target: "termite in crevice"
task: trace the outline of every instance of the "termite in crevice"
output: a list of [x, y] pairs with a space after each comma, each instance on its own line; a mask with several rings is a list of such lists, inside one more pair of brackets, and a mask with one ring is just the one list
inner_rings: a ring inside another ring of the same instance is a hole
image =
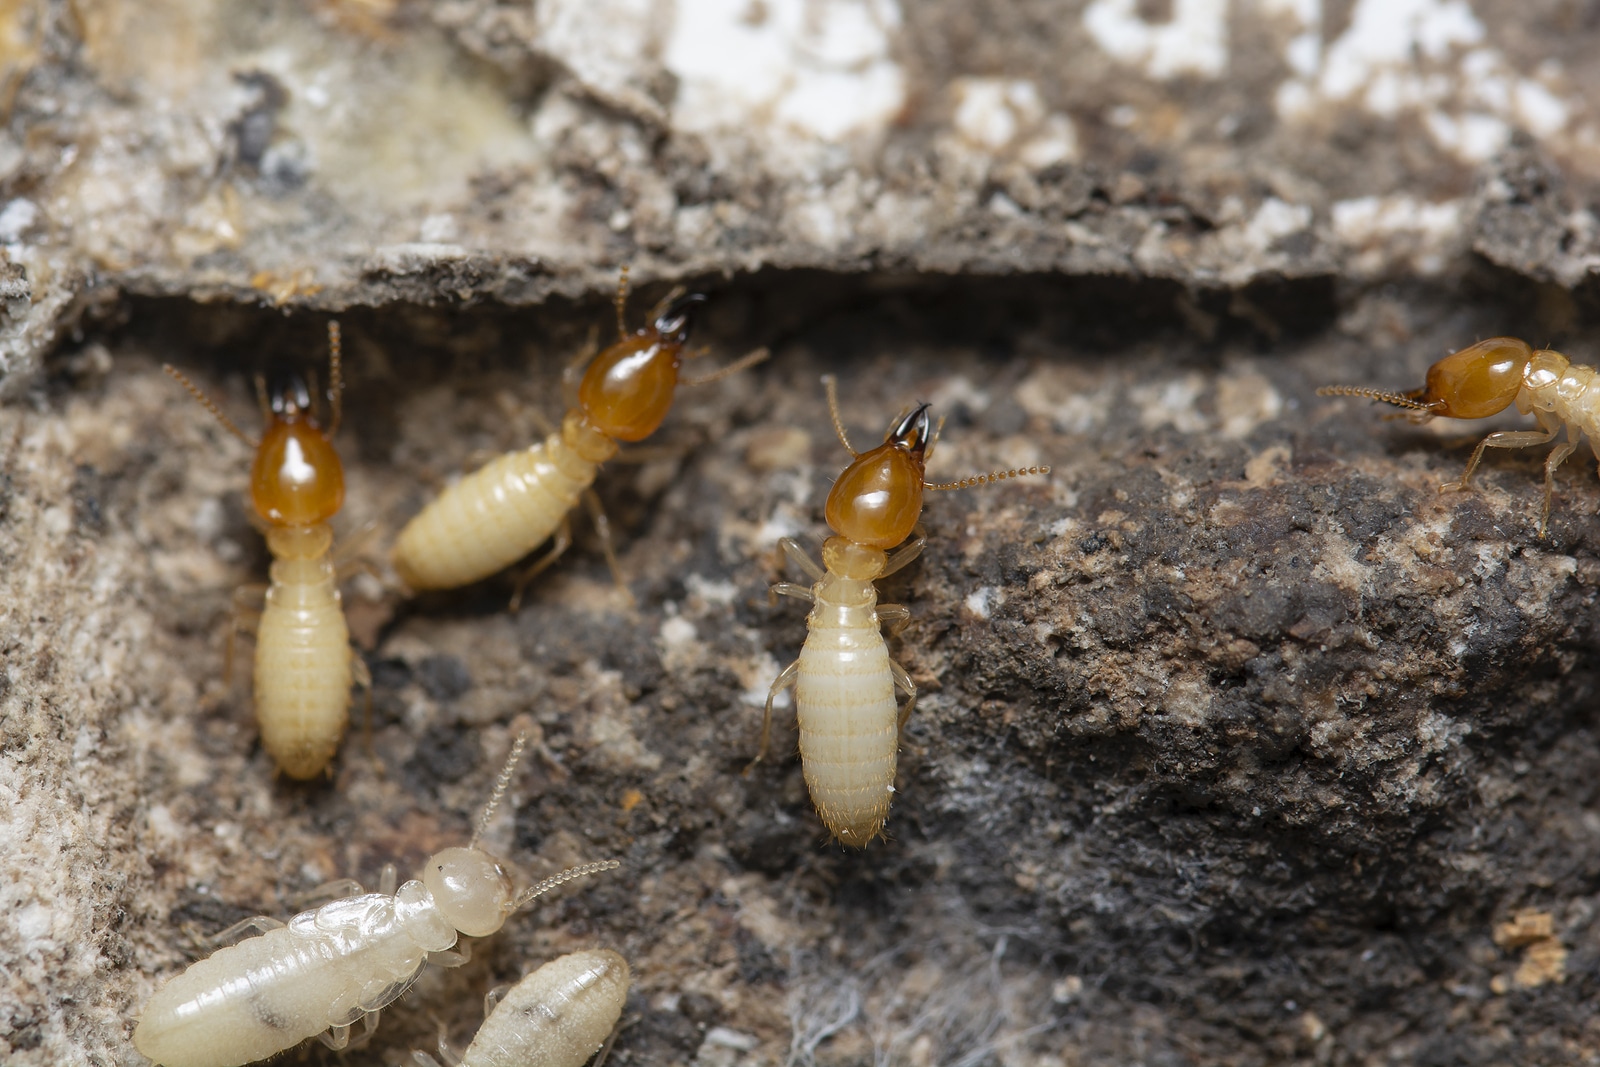
[[[900, 732], [915, 706], [917, 690], [907, 672], [889, 656], [882, 628], [886, 623], [895, 634], [909, 622], [910, 611], [905, 605], [878, 605], [875, 581], [894, 574], [919, 556], [926, 540], [918, 531], [924, 491], [961, 489], [1025, 475], [1048, 474], [1049, 466], [1015, 468], [943, 483], [925, 482], [925, 467], [938, 437], [923, 403], [893, 422], [881, 446], [859, 454], [851, 447], [838, 409], [835, 379], [824, 377], [834, 429], [854, 460], [836, 479], [824, 511], [833, 535], [824, 543], [820, 568], [794, 539], [781, 539], [782, 551], [815, 581], [809, 586], [783, 582], [772, 587], [772, 596], [790, 595], [812, 603], [801, 653], [773, 682], [766, 701], [759, 749], [751, 768], [764, 757], [770, 740], [774, 699], [783, 689], [794, 687], [803, 774], [820, 817], [832, 835], [845, 845], [863, 848], [883, 831], [893, 794]], [[907, 695], [905, 705], [896, 711], [895, 689]]]
[[343, 386], [339, 323], [328, 323], [330, 351], [329, 419], [325, 430], [313, 409], [311, 388], [297, 375], [269, 395], [263, 377], [255, 381], [266, 431], [254, 442], [186, 376], [169, 364], [162, 367], [228, 430], [255, 451], [250, 480], [251, 501], [274, 562], [259, 614], [243, 605], [261, 586], [245, 586], [236, 591], [229, 634], [226, 674], [231, 677], [235, 633], [255, 629], [254, 706], [263, 746], [286, 776], [307, 780], [325, 772], [347, 728], [352, 683], [371, 691], [366, 664], [352, 650], [332, 558], [333, 535], [329, 522], [341, 509], [345, 492], [342, 465], [331, 441], [340, 424]]
[[601, 464], [617, 455], [620, 442], [637, 442], [654, 433], [668, 413], [677, 387], [710, 383], [767, 358], [767, 349], [759, 348], [731, 364], [697, 377], [679, 377], [683, 361], [699, 354], [687, 348], [695, 317], [708, 298], [700, 293], [673, 292], [652, 311], [649, 325], [630, 334], [624, 319], [628, 273], [623, 270], [615, 299], [619, 340], [589, 360], [560, 428], [529, 448], [504, 454], [453, 484], [406, 524], [396, 541], [392, 558], [396, 573], [412, 591], [451, 589], [479, 581], [517, 562], [548, 539], [551, 549], [517, 576], [511, 607], [515, 611], [527, 584], [571, 546], [570, 514], [581, 497], [590, 510], [618, 587], [626, 589], [599, 503], [591, 487]]
[[1545, 538], [1553, 499], [1555, 470], [1577, 449], [1582, 433], [1589, 436], [1591, 450], [1600, 458], [1600, 388], [1595, 388], [1596, 368], [1571, 362], [1566, 356], [1548, 349], [1536, 350], [1517, 338], [1495, 336], [1462, 349], [1430, 365], [1423, 388], [1401, 393], [1351, 386], [1330, 386], [1317, 389], [1318, 395], [1358, 396], [1401, 407], [1412, 422], [1423, 423], [1435, 417], [1478, 419], [1498, 414], [1514, 404], [1519, 412], [1534, 415], [1542, 429], [1493, 432], [1479, 442], [1459, 480], [1442, 484], [1442, 491], [1465, 491], [1487, 448], [1522, 448], [1551, 443], [1565, 429], [1567, 437], [1547, 454], [1538, 536]]

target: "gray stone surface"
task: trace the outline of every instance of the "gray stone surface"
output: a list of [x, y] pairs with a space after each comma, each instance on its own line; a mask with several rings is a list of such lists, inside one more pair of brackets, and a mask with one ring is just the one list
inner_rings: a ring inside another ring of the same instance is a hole
[[[0, 1058], [11, 1064], [141, 1063], [127, 1039], [142, 1004], [216, 930], [249, 913], [287, 915], [314, 884], [420, 860], [464, 835], [516, 728], [537, 741], [490, 840], [530, 875], [609, 855], [626, 864], [509, 923], [464, 970], [429, 973], [346, 1064], [384, 1064], [476, 1025], [483, 991], [564, 950], [601, 943], [628, 955], [638, 981], [613, 1062], [626, 1064], [1585, 1063], [1600, 1054], [1591, 1011], [1600, 938], [1594, 635], [1599, 491], [1589, 460], [1563, 469], [1549, 538], [1538, 538], [1539, 456], [1495, 455], [1469, 493], [1443, 494], [1483, 426], [1386, 423], [1360, 403], [1314, 396], [1329, 381], [1407, 388], [1446, 350], [1508, 332], [1594, 362], [1595, 27], [1572, 5], [1289, 0], [895, 5], [883, 0], [264, 5], [244, 14], [175, 1], [17, 5], [0, 13], [7, 124], [0, 140], [0, 390]], [[408, 602], [369, 577], [346, 587], [350, 617], [376, 681], [371, 747], [355, 732], [325, 784], [276, 782], [254, 739], [245, 679], [222, 683], [223, 637], [232, 587], [264, 577], [265, 549], [245, 517], [248, 453], [158, 371], [176, 362], [249, 426], [256, 369], [321, 365], [324, 318], [337, 311], [347, 334], [349, 499], [340, 532], [378, 524], [372, 550], [477, 452], [525, 443], [558, 408], [560, 366], [609, 324], [608, 291], [623, 261], [643, 283], [634, 314], [676, 280], [713, 292], [704, 339], [724, 358], [769, 343], [771, 363], [682, 397], [647, 463], [613, 465], [600, 478], [636, 604], [621, 599], [588, 535], [511, 616], [503, 583]], [[802, 611], [766, 603], [783, 534], [820, 534], [825, 487], [842, 463], [816, 378], [838, 373], [858, 446], [915, 398], [949, 416], [935, 476], [1047, 461], [1051, 477], [930, 498], [928, 553], [884, 592], [914, 613], [894, 652], [925, 692], [907, 734], [890, 840], [857, 855], [826, 846], [792, 758], [744, 776], [767, 685], [804, 639]]]

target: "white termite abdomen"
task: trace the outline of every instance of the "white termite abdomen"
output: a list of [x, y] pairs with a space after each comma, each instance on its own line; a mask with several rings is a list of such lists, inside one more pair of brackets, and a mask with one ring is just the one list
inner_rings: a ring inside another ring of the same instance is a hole
[[898, 717], [889, 654], [875, 610], [877, 598], [873, 582], [845, 578], [830, 572], [813, 586], [814, 608], [808, 616], [808, 634], [799, 658], [795, 684], [799, 743], [805, 779], [820, 817], [831, 832], [847, 845], [862, 847], [879, 834], [887, 818], [892, 797], [898, 746]]
[[159, 990], [149, 1002], [134, 1033], [134, 1044], [142, 1054], [165, 1067], [234, 1067], [265, 1058], [337, 1026], [347, 1026], [390, 1003], [406, 989], [432, 953], [448, 950], [456, 941], [456, 930], [440, 916], [431, 895], [420, 881], [403, 884], [395, 895], [369, 894], [343, 899], [297, 915], [285, 926], [227, 947], [196, 963]]
[[543, 965], [507, 992], [484, 1023], [462, 1058], [461, 1067], [581, 1067], [603, 1045], [623, 1012], [631, 976], [625, 958], [610, 950], [588, 950], [569, 954]]
[[584, 457], [557, 433], [526, 449], [502, 455], [448, 488], [405, 526], [396, 542], [393, 559], [397, 574], [414, 590], [455, 588], [486, 578], [526, 556], [554, 533], [596, 477], [598, 463]]
[[[333, 565], [327, 556], [332, 537], [324, 525], [313, 532], [326, 542], [319, 553], [309, 557], [278, 558], [271, 567], [271, 583], [257, 630], [254, 677], [255, 708], [263, 746], [286, 775], [303, 780], [322, 772], [335, 753], [347, 727], [352, 679], [352, 652]], [[269, 543], [276, 551], [289, 538], [280, 531], [271, 531]], [[294, 530], [296, 537], [309, 536]]]

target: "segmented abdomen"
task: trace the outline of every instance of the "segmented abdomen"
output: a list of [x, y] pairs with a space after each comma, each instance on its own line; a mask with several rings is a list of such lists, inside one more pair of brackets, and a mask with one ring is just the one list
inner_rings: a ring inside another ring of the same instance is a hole
[[[578, 459], [554, 436], [525, 450], [500, 456], [445, 491], [407, 524], [397, 540], [393, 560], [398, 575], [414, 590], [454, 588], [480, 580], [520, 560], [551, 535], [594, 479], [596, 466]], [[563, 448], [568, 463], [558, 463], [552, 452]]]
[[322, 772], [336, 751], [347, 727], [352, 673], [348, 631], [331, 565], [324, 560], [277, 561], [257, 635], [254, 676], [255, 708], [263, 746], [287, 776], [306, 780]]
[[[133, 1036], [138, 1051], [164, 1067], [234, 1067], [266, 1058], [337, 1025], [350, 1025], [368, 1011], [385, 1005], [407, 986], [426, 961], [426, 953], [391, 922], [382, 930], [317, 929], [312, 912], [297, 917], [289, 926], [247, 939], [200, 960], [159, 990], [147, 1005]], [[369, 906], [374, 912], [390, 906], [391, 898], [372, 893]]]
[[581, 1067], [600, 1048], [620, 1017], [626, 1001], [630, 978], [629, 967], [621, 955], [605, 949], [572, 953], [547, 963], [518, 983], [493, 1010], [463, 1057], [461, 1067]]
[[819, 626], [814, 619], [800, 655], [795, 690], [803, 773], [815, 805], [826, 826], [842, 843], [861, 848], [879, 834], [886, 820], [892, 796], [898, 744], [897, 709], [886, 643], [869, 609], [870, 626]]

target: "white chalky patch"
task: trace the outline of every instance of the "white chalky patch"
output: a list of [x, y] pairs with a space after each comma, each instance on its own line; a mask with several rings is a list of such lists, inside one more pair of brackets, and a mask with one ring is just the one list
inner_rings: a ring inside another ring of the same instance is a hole
[[1142, 67], [1151, 77], [1164, 80], [1185, 74], [1213, 78], [1223, 75], [1228, 63], [1227, 21], [1229, 0], [1172, 0], [1172, 17], [1164, 23], [1152, 23], [1139, 14], [1136, 0], [1095, 0], [1084, 10], [1083, 25], [1098, 46], [1121, 62]]

